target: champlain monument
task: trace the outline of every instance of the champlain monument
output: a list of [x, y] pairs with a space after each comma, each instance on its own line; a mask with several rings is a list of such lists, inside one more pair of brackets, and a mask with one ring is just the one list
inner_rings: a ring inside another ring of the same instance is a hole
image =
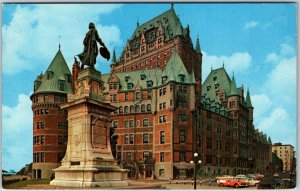
[[68, 102], [60, 106], [68, 111], [68, 140], [66, 153], [62, 161], [62, 165], [58, 168], [54, 169], [55, 175], [55, 179], [50, 182], [51, 185], [60, 186], [85, 187], [104, 187], [127, 186], [127, 170], [120, 168], [117, 163], [112, 154], [110, 140], [109, 114], [118, 108], [103, 102], [103, 94], [102, 90], [103, 82], [101, 79], [101, 73], [95, 69], [96, 59], [98, 52], [97, 42], [101, 45], [100, 52], [101, 56], [109, 60], [110, 54], [99, 36], [94, 24], [90, 22], [89, 29], [83, 42], [84, 46], [84, 50], [81, 54], [77, 55], [81, 62], [81, 67], [79, 62], [75, 59], [73, 67], [74, 94], [68, 94]]

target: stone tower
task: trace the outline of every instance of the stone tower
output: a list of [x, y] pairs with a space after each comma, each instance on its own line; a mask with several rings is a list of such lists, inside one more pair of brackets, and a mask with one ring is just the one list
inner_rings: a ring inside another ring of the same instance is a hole
[[33, 179], [45, 179], [50, 178], [53, 173], [53, 169], [59, 166], [62, 159], [65, 153], [67, 142], [67, 112], [60, 109], [60, 104], [67, 102], [67, 93], [72, 93], [73, 91], [72, 86], [71, 73], [61, 52], [59, 49], [54, 58], [44, 74], [39, 74], [34, 82], [34, 91], [31, 97], [32, 102], [33, 120]]

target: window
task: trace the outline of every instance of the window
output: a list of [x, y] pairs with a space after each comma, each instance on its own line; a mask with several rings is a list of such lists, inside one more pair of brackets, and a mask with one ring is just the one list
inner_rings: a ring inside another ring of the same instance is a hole
[[161, 88], [160, 91], [159, 95], [162, 96], [166, 94], [166, 88]]
[[129, 89], [133, 89], [133, 83], [127, 83], [127, 88]]
[[113, 94], [113, 101], [116, 102], [117, 100], [117, 94]]
[[130, 113], [134, 113], [134, 106], [132, 106], [134, 105], [130, 106]]
[[166, 115], [162, 116], [159, 116], [159, 123], [165, 123], [166, 121]]
[[150, 89], [148, 92], [147, 90], [147, 99], [151, 99], [152, 95], [152, 93]]
[[49, 96], [47, 95], [44, 96], [44, 101], [47, 102], [49, 102]]
[[212, 139], [210, 138], [206, 138], [206, 148], [211, 149], [212, 147]]
[[149, 127], [149, 119], [147, 118], [148, 119], [144, 119], [143, 122], [143, 126], [147, 127], [148, 125]]
[[132, 156], [131, 152], [126, 152], [126, 160], [131, 160], [131, 154]]
[[52, 72], [51, 71], [47, 71], [47, 80], [51, 79], [52, 76]]
[[63, 81], [59, 81], [59, 90], [64, 91], [65, 87], [64, 89], [64, 82]]
[[143, 134], [143, 143], [149, 143], [149, 134]]
[[37, 129], [44, 129], [45, 125], [45, 122], [37, 122]]
[[187, 94], [187, 86], [185, 85], [180, 86], [182, 85], [178, 86], [178, 90], [180, 93]]
[[59, 102], [60, 98], [59, 96], [54, 96], [54, 100], [55, 102]]
[[212, 156], [210, 155], [206, 155], [206, 163], [208, 164], [212, 164]]
[[128, 112], [128, 106], [125, 106], [124, 109], [124, 113], [127, 114]]
[[165, 158], [165, 153], [164, 152], [160, 152], [160, 162], [164, 162], [165, 161], [164, 156]]
[[122, 114], [123, 112], [123, 107], [121, 105], [119, 108], [119, 113]]
[[186, 152], [179, 152], [179, 161], [185, 162], [183, 161], [187, 160], [184, 158], [186, 158], [185, 153]]
[[178, 117], [179, 122], [186, 122], [187, 120], [187, 115], [185, 114], [179, 114]]
[[167, 79], [167, 76], [163, 76], [162, 79], [162, 84], [166, 83]]
[[147, 106], [147, 112], [151, 112], [151, 105], [149, 103]]
[[147, 88], [151, 88], [153, 86], [153, 82], [154, 81], [150, 80], [148, 81], [147, 82]]
[[146, 75], [142, 74], [143, 75], [140, 75], [141, 80], [142, 80], [146, 79]]
[[140, 100], [141, 98], [141, 93], [140, 92], [136, 92], [136, 100]]
[[134, 127], [134, 120], [130, 120], [130, 127]]
[[162, 131], [160, 133], [160, 144], [164, 144], [165, 142], [165, 133], [166, 132]]
[[129, 92], [126, 92], [125, 95], [125, 101], [128, 101], [128, 96], [129, 98], [128, 93]]
[[233, 154], [238, 154], [238, 150], [236, 144], [233, 148]]
[[129, 136], [130, 135], [126, 134], [124, 136], [124, 144], [128, 144], [129, 142]]
[[59, 134], [58, 139], [58, 145], [62, 145], [63, 143], [63, 136], [60, 136]]
[[142, 105], [141, 108], [141, 112], [145, 112], [145, 105]]
[[164, 176], [165, 171], [163, 170], [165, 169], [159, 169], [159, 176]]
[[135, 107], [135, 112], [138, 113], [140, 112], [140, 107], [141, 106], [137, 105]]
[[180, 81], [180, 82], [184, 82], [185, 78], [185, 75], [181, 74], [179, 75]]
[[179, 141], [180, 143], [184, 143], [185, 141], [185, 130], [180, 130]]
[[185, 101], [179, 101], [177, 102], [178, 106], [178, 107], [182, 108], [186, 108], [187, 106], [187, 102]]
[[124, 123], [125, 128], [128, 128], [129, 126], [129, 121], [127, 120], [125, 120]]
[[149, 158], [150, 154], [149, 151], [144, 151], [143, 154], [143, 159], [145, 159]]
[[129, 139], [129, 144], [133, 144], [134, 143], [134, 139], [133, 134], [130, 134]]
[[130, 78], [129, 76], [125, 76], [125, 82], [128, 82]]
[[118, 121], [116, 120], [112, 122], [114, 123], [111, 125], [115, 128], [119, 127], [118, 126]]
[[57, 125], [58, 129], [63, 129], [64, 127], [64, 122], [58, 122]]
[[222, 141], [218, 139], [217, 141], [216, 139], [216, 149], [218, 150], [222, 150]]

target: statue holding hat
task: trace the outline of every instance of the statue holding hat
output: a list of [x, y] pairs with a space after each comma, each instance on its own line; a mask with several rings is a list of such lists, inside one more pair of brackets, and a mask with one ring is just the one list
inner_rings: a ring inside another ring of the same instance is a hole
[[81, 66], [82, 70], [85, 64], [86, 65], [92, 67], [96, 64], [96, 58], [98, 54], [98, 48], [97, 41], [102, 47], [100, 48], [100, 52], [101, 56], [108, 60], [110, 59], [110, 54], [105, 45], [102, 41], [97, 31], [94, 23], [90, 23], [89, 26], [89, 31], [87, 32], [83, 42], [84, 46], [84, 49], [82, 53], [80, 54], [78, 54], [78, 56], [82, 64]]

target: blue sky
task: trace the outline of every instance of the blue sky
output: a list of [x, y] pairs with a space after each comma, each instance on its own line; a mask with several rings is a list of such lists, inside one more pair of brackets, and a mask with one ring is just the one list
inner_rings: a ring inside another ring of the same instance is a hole
[[[281, 142], [296, 146], [296, 11], [296, 5], [291, 3], [280, 4], [274, 3], [212, 4], [204, 3], [200, 4], [175, 4], [174, 7], [184, 27], [189, 25], [194, 45], [198, 35], [203, 53], [203, 82], [211, 69], [221, 67], [223, 62], [229, 75], [235, 74], [237, 85], [250, 89], [252, 101], [255, 108], [254, 121], [255, 127], [268, 134], [274, 142]], [[37, 75], [46, 70], [58, 50], [59, 36], [60, 35], [61, 50], [69, 66], [73, 64], [73, 56], [83, 51], [82, 41], [88, 29], [88, 22], [94, 22], [103, 40], [111, 51], [115, 48], [118, 57], [126, 42], [131, 36], [138, 22], [141, 24], [171, 8], [169, 4], [60, 4], [56, 5], [36, 4], [27, 5], [5, 4], [2, 10], [2, 147], [2, 168], [8, 170], [13, 169], [18, 170], [26, 164], [32, 162], [32, 116], [30, 96], [33, 90], [33, 82]], [[98, 57], [97, 68], [103, 73], [108, 73], [110, 63]]]

